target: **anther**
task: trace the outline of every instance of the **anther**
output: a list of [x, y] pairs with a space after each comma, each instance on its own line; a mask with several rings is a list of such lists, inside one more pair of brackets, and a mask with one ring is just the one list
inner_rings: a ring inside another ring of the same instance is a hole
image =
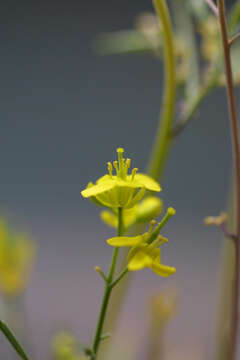
[[114, 161], [113, 164], [114, 167], [116, 171], [117, 176], [119, 172], [118, 165], [118, 161]]
[[127, 158], [125, 162], [126, 169], [126, 173], [128, 173], [128, 171], [131, 165], [131, 159]]
[[108, 165], [108, 169], [110, 177], [112, 178], [113, 167], [111, 162], [108, 162], [107, 165]]
[[138, 168], [134, 168], [132, 171], [132, 175], [131, 180], [133, 181], [136, 174], [138, 170]]
[[151, 233], [156, 223], [156, 220], [152, 219], [154, 220], [151, 220], [149, 224], [149, 228], [148, 232]]
[[168, 241], [169, 240], [161, 235], [159, 235], [157, 239], [159, 243], [159, 245], [164, 244], [162, 243], [167, 243]]

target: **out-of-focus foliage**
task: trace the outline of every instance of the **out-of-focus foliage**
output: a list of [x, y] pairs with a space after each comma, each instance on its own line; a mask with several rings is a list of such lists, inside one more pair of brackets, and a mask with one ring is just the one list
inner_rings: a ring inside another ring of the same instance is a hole
[[35, 258], [35, 244], [27, 235], [15, 232], [7, 226], [5, 220], [1, 219], [0, 222], [0, 291], [5, 295], [16, 295], [27, 287], [30, 277], [32, 270], [32, 266], [34, 262]]
[[68, 332], [62, 332], [55, 334], [55, 335], [52, 342], [52, 356], [53, 360], [88, 360], [85, 356], [80, 354], [80, 348], [79, 344], [72, 334]]
[[[176, 70], [178, 89], [178, 98], [181, 104], [179, 115], [179, 121], [177, 125], [175, 135], [185, 126], [193, 115], [201, 102], [214, 87], [224, 85], [225, 81], [222, 60], [222, 49], [219, 34], [218, 20], [212, 13], [205, 1], [195, 0], [186, 0], [181, 3], [175, 0], [169, 0], [169, 4], [174, 22], [174, 34], [176, 65]], [[95, 42], [95, 48], [99, 53], [109, 55], [139, 53], [151, 54], [161, 60], [163, 55], [162, 46], [162, 31], [161, 24], [154, 13], [140, 13], [136, 17], [133, 23], [133, 29], [117, 31], [103, 34], [98, 36]], [[240, 3], [236, 2], [230, 9], [229, 14], [229, 32], [232, 37], [240, 30]], [[239, 44], [232, 45], [232, 57], [234, 80], [237, 86], [240, 82], [240, 68], [239, 64], [240, 50]]]

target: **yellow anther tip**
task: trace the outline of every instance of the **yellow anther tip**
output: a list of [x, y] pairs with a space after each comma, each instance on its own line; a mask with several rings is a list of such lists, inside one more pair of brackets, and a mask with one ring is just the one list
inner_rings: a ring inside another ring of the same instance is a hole
[[101, 272], [101, 268], [99, 266], [95, 266], [94, 269], [96, 272]]
[[116, 152], [117, 150], [117, 153], [122, 153], [120, 154], [124, 153], [124, 149], [120, 147], [121, 148], [117, 148]]
[[175, 215], [176, 211], [173, 207], [169, 207], [167, 210], [168, 214], [172, 216]]
[[168, 239], [167, 238], [162, 236], [163, 235], [159, 235], [157, 239], [160, 241], [165, 242], [163, 243], [168, 243]]
[[156, 224], [156, 220], [154, 219], [150, 221], [150, 225], [154, 226]]

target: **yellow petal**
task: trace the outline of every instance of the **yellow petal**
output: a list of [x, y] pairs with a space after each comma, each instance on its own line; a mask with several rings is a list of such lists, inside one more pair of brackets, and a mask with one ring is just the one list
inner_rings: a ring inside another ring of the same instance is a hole
[[97, 184], [107, 181], [105, 180], [112, 180], [116, 178], [115, 176], [110, 177], [107, 173], [106, 175], [103, 176], [96, 181], [96, 185]]
[[149, 196], [140, 202], [137, 207], [137, 221], [142, 222], [150, 221], [154, 218], [158, 217], [163, 210], [163, 204], [162, 200], [154, 196]]
[[156, 262], [154, 261], [151, 266], [152, 270], [158, 275], [164, 277], [170, 276], [174, 274], [176, 272], [176, 268], [174, 267], [168, 267], [170, 266], [163, 265], [158, 262]]
[[161, 191], [161, 188], [159, 184], [153, 179], [147, 175], [143, 174], [136, 173], [135, 177], [133, 182], [136, 181], [142, 184], [145, 188], [149, 190], [158, 192]]
[[121, 247], [130, 247], [138, 245], [144, 241], [142, 240], [144, 240], [142, 235], [138, 235], [140, 236], [132, 237], [114, 237], [107, 240], [107, 243], [112, 246]]
[[113, 180], [107, 180], [87, 188], [81, 192], [82, 196], [86, 198], [93, 196], [95, 196], [102, 193], [110, 190], [115, 187], [116, 184], [115, 183]]
[[109, 211], [102, 211], [100, 214], [100, 216], [103, 222], [110, 226], [110, 227], [117, 228], [118, 224], [118, 221], [117, 216]]
[[131, 257], [128, 263], [128, 270], [131, 271], [137, 271], [142, 269], [146, 267], [150, 267], [152, 263], [152, 259], [144, 250], [144, 248], [140, 249], [141, 250], [136, 251], [135, 255]]
[[123, 223], [125, 228], [127, 228], [132, 225], [136, 222], [136, 207], [134, 207], [130, 209], [124, 209], [123, 212]]

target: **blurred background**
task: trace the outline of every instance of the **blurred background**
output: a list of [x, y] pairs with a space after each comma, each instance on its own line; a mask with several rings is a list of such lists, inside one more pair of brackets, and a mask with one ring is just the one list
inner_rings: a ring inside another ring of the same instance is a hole
[[[0, 185], [1, 213], [19, 230], [27, 231], [36, 240], [38, 251], [37, 262], [30, 286], [25, 295], [25, 308], [27, 313], [28, 331], [33, 342], [36, 360], [44, 359], [49, 353], [51, 337], [55, 330], [67, 327], [83, 342], [88, 342], [96, 323], [103, 284], [93, 269], [96, 264], [105, 269], [110, 260], [111, 250], [104, 241], [115, 233], [100, 221], [98, 209], [79, 195], [89, 181], [93, 181], [106, 172], [106, 162], [116, 158], [115, 148], [123, 145], [127, 155], [142, 172], [146, 166], [157, 126], [162, 90], [162, 68], [153, 56], [98, 56], [93, 49], [93, 41], [99, 33], [131, 28], [136, 14], [143, 11], [152, 11], [151, 0], [93, 1], [26, 1], [8, 0], [0, 5], [1, 78]], [[217, 214], [226, 207], [231, 167], [230, 140], [225, 92], [221, 89], [215, 91], [202, 105], [197, 116], [175, 142], [162, 183], [163, 191], [161, 195], [166, 206], [174, 206], [177, 212], [163, 233], [169, 237], [169, 244], [163, 248], [164, 262], [177, 268], [176, 275], [166, 280], [156, 277], [149, 271], [138, 272], [134, 278], [123, 308], [119, 331], [119, 346], [137, 346], [138, 350], [144, 347], [145, 328], [143, 324], [147, 317], [146, 306], [149, 294], [167, 286], [178, 289], [178, 314], [170, 326], [167, 341], [180, 351], [186, 347], [191, 350], [197, 347], [204, 353], [211, 353], [214, 341], [222, 241], [222, 235], [217, 229], [205, 228], [203, 222], [204, 216]], [[10, 359], [18, 359], [5, 340], [1, 340], [1, 346]]]

